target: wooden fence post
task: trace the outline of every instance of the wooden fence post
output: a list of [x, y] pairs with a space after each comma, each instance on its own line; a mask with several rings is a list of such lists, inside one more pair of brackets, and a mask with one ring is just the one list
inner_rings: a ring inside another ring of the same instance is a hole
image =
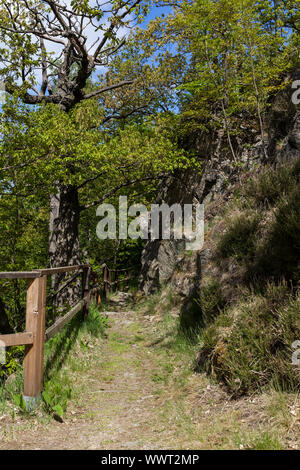
[[119, 271], [115, 270], [115, 274], [114, 285], [114, 289], [116, 292], [118, 285], [118, 272]]
[[89, 291], [90, 283], [90, 279], [91, 271], [90, 267], [83, 270], [83, 299], [86, 300], [86, 303], [83, 308], [83, 312], [84, 316], [87, 316], [89, 311], [90, 297], [90, 289]]
[[100, 287], [99, 282], [99, 278], [98, 273], [95, 273], [94, 276], [94, 280], [95, 284], [98, 284], [99, 286], [97, 290], [96, 297], [96, 304], [98, 307], [101, 303]]
[[111, 284], [112, 280], [111, 276], [111, 272], [109, 268], [108, 271], [108, 292], [111, 292], [112, 289], [110, 288], [112, 287]]
[[106, 299], [107, 295], [107, 269], [106, 264], [103, 269], [103, 298]]
[[43, 370], [44, 352], [45, 330], [46, 293], [47, 276], [42, 276], [34, 279], [30, 279], [27, 290], [26, 315], [26, 331], [33, 333], [33, 345], [25, 345], [24, 374], [24, 391], [23, 398], [29, 410], [35, 405], [42, 391], [43, 385]]

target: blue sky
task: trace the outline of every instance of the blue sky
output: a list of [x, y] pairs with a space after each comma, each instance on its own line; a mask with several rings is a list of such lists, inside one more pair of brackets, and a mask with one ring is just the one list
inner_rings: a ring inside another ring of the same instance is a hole
[[171, 8], [169, 7], [161, 7], [153, 6], [150, 11], [150, 12], [146, 18], [145, 24], [147, 24], [150, 20], [154, 19], [158, 16], [160, 16], [163, 14], [167, 15], [171, 10]]
[[[163, 14], [167, 15], [171, 11], [171, 7], [160, 7], [155, 5], [151, 7], [150, 11], [145, 20], [140, 26], [142, 28], [146, 28], [147, 24], [153, 19]], [[53, 43], [46, 42], [47, 50], [52, 51], [57, 56], [61, 52], [62, 48], [61, 46]], [[92, 44], [99, 34], [92, 28], [87, 28], [88, 38], [88, 42]], [[41, 80], [41, 71], [36, 71], [36, 76], [38, 84]], [[118, 36], [122, 37], [125, 32], [125, 37], [129, 31], [122, 31], [119, 32]], [[97, 68], [97, 70], [93, 74], [94, 77], [101, 72], [101, 68]], [[67, 5], [70, 4], [70, 0], [63, 0]], [[0, 97], [0, 105], [1, 103], [1, 95]], [[0, 89], [0, 95], [2, 94]], [[105, 71], [105, 68], [102, 70]]]

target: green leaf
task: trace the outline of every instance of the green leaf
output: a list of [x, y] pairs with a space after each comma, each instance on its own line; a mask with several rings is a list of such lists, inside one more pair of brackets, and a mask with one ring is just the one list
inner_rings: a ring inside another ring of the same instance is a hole
[[21, 407], [22, 397], [22, 395], [20, 394], [13, 394], [13, 400], [15, 404], [19, 407]]
[[58, 404], [54, 406], [53, 409], [60, 417], [63, 417], [64, 412], [62, 406]]
[[42, 396], [44, 400], [48, 406], [51, 406], [51, 402], [52, 402], [50, 395], [47, 391], [43, 391], [42, 394]]

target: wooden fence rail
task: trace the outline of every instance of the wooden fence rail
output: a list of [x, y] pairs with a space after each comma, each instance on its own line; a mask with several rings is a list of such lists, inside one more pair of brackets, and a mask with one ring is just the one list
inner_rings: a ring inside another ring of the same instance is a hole
[[[101, 286], [99, 280], [99, 272], [93, 272], [88, 264], [79, 265], [19, 272], [0, 272], [0, 279], [28, 279], [26, 303], [26, 317], [25, 332], [5, 335], [0, 335], [0, 339], [6, 347], [21, 345], [25, 345], [24, 372], [24, 389], [23, 398], [29, 410], [35, 405], [43, 389], [43, 373], [44, 351], [44, 343], [57, 334], [81, 309], [86, 316], [88, 313], [91, 296], [95, 296], [97, 305], [101, 304]], [[78, 272], [70, 279], [65, 282], [56, 292], [51, 294], [50, 297], [54, 297], [72, 282], [81, 272], [82, 276], [82, 299], [67, 312], [64, 316], [57, 319], [56, 322], [45, 331], [46, 316], [46, 297], [47, 276], [62, 273], [73, 272]], [[105, 264], [101, 266], [102, 274], [102, 289], [103, 299], [108, 291], [121, 282], [130, 280], [129, 276], [125, 279], [117, 279], [118, 270], [112, 270]], [[131, 268], [119, 271], [128, 275]], [[114, 273], [114, 281], [112, 281], [112, 273]], [[90, 285], [93, 278], [93, 286]]]
[[25, 332], [6, 335], [0, 335], [0, 340], [7, 346], [25, 345], [24, 372], [24, 389], [23, 398], [29, 409], [33, 406], [42, 392], [43, 384], [43, 376], [44, 346], [45, 340], [53, 336], [75, 315], [74, 311], [79, 312], [87, 302], [88, 304], [89, 298], [84, 290], [84, 298], [64, 317], [57, 322], [45, 332], [46, 312], [46, 298], [47, 276], [59, 273], [63, 273], [75, 271], [82, 271], [82, 275], [86, 278], [86, 274], [90, 269], [88, 265], [79, 265], [75, 266], [70, 266], [21, 272], [0, 272], [0, 279], [28, 279], [26, 303], [26, 317]]

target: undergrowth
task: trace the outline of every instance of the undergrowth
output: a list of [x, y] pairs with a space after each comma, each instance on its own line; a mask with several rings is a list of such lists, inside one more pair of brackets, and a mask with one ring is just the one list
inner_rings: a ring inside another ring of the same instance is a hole
[[300, 367], [292, 363], [292, 344], [300, 338], [300, 297], [299, 293], [300, 263], [300, 160], [295, 163], [275, 168], [266, 167], [235, 194], [234, 204], [229, 204], [223, 220], [226, 229], [217, 234], [212, 262], [218, 267], [210, 289], [203, 282], [198, 295], [199, 313], [204, 327], [202, 335], [203, 342], [197, 360], [197, 370], [204, 370], [226, 385], [229, 392], [234, 396], [256, 392], [270, 386], [282, 391], [300, 392]]
[[[228, 392], [234, 397], [258, 392], [268, 389], [294, 393], [300, 391], [300, 367], [292, 362], [294, 341], [300, 340], [300, 293], [299, 289], [300, 269], [300, 161], [276, 168], [266, 167], [237, 191], [233, 198], [222, 211], [222, 229], [215, 231], [212, 246], [212, 256], [209, 267], [202, 272], [199, 287], [194, 287], [190, 296], [183, 303], [177, 300], [176, 295], [165, 287], [162, 293], [155, 294], [147, 301], [148, 311], [161, 317], [165, 323], [167, 318], [172, 318], [172, 311], [177, 308], [181, 315], [164, 334], [166, 338], [161, 342], [173, 350], [180, 344], [183, 352], [198, 349], [195, 370], [204, 371], [214, 379], [226, 385]], [[268, 447], [267, 435], [262, 446]]]
[[300, 369], [292, 363], [292, 345], [296, 338], [300, 338], [300, 321], [299, 317], [300, 303], [300, 294], [291, 293], [285, 283], [278, 286], [270, 284], [263, 295], [256, 295], [250, 292], [247, 297], [241, 302], [224, 310], [217, 318], [214, 323], [205, 329], [202, 337], [203, 343], [197, 362], [197, 370], [204, 370], [225, 384], [230, 392], [235, 396], [254, 392], [271, 386], [278, 390], [290, 391], [295, 392], [300, 391]]
[[[89, 366], [88, 361], [84, 359], [91, 346], [94, 338], [104, 337], [108, 322], [95, 305], [91, 304], [88, 316], [82, 319], [82, 315], [78, 315], [68, 324], [64, 327], [62, 331], [52, 338], [45, 344], [44, 379], [44, 386], [39, 406], [35, 410], [34, 414], [48, 414], [58, 420], [62, 420], [63, 416], [66, 411], [68, 402], [73, 395], [73, 384], [70, 372], [77, 372], [83, 370]], [[23, 381], [23, 370], [22, 365], [19, 361], [14, 368], [14, 373], [0, 386], [0, 413], [10, 412], [14, 416], [16, 412], [27, 415], [27, 408], [22, 397]]]

